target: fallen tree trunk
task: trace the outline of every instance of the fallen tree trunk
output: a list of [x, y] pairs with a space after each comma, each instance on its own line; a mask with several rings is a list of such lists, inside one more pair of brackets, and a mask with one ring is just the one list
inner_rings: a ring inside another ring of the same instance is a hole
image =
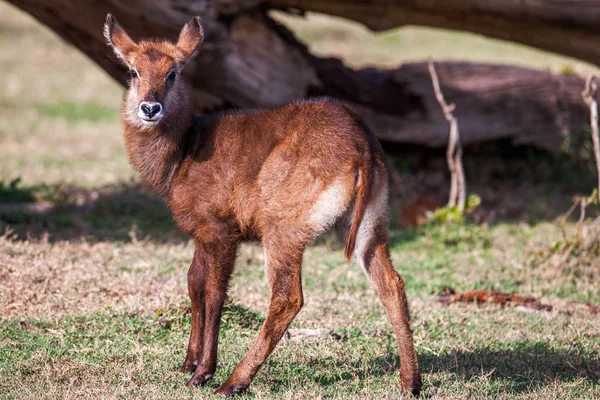
[[283, 8], [293, 8], [304, 11], [313, 11], [354, 20], [363, 24], [373, 30], [379, 31], [406, 25], [420, 25], [473, 32], [500, 39], [517, 42], [549, 51], [575, 57], [600, 66], [600, 2], [585, 0], [558, 1], [554, 0], [446, 0], [442, 1], [424, 0], [373, 0], [369, 1], [351, 0], [270, 0], [271, 5]]
[[[574, 76], [557, 76], [550, 73], [517, 67], [469, 63], [435, 62], [441, 86], [447, 100], [456, 104], [456, 115], [460, 121], [461, 143], [465, 145], [507, 139], [516, 145], [529, 145], [554, 152], [558, 150], [568, 134], [582, 134], [586, 113], [585, 104], [578, 99], [584, 80]], [[382, 140], [422, 144], [433, 147], [445, 147], [448, 141], [447, 123], [436, 101], [425, 62], [404, 65], [390, 74], [394, 82], [404, 82], [412, 96], [418, 99], [423, 111], [422, 113], [415, 112], [399, 117], [389, 115], [377, 116], [370, 109], [360, 108]]]
[[[261, 107], [284, 103], [306, 96], [327, 95], [339, 98], [352, 104], [359, 110], [377, 135], [384, 141], [443, 147], [447, 142], [447, 126], [443, 115], [438, 108], [425, 63], [406, 64], [395, 70], [364, 69], [356, 71], [345, 67], [340, 60], [315, 57], [286, 29], [268, 17], [264, 4], [257, 0], [224, 0], [219, 2], [163, 0], [138, 0], [133, 3], [121, 1], [9, 0], [14, 4], [34, 16], [87, 55], [118, 81], [125, 84], [126, 74], [113, 58], [110, 49], [103, 43], [102, 26], [107, 12], [111, 11], [135, 39], [149, 36], [175, 38], [183, 23], [192, 15], [201, 14], [205, 27], [206, 39], [198, 57], [185, 71], [195, 90], [199, 110], [205, 112], [236, 107]], [[531, 145], [553, 151], [558, 149], [566, 132], [579, 132], [586, 117], [586, 108], [580, 95], [584, 82], [577, 77], [563, 76], [516, 67], [465, 63], [437, 62], [440, 84], [449, 101], [456, 103], [461, 124], [461, 140], [464, 145], [506, 138], [517, 144]]]

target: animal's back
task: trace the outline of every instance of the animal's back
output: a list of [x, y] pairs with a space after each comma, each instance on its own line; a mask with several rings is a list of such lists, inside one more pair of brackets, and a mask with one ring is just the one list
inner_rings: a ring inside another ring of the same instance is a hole
[[193, 202], [198, 209], [200, 201], [211, 205], [205, 209], [220, 209], [220, 215], [232, 214], [243, 232], [253, 232], [262, 237], [271, 230], [274, 235], [283, 235], [282, 228], [289, 227], [296, 232], [305, 230], [309, 236], [328, 227], [347, 210], [352, 203], [359, 167], [372, 164], [385, 175], [382, 152], [376, 139], [360, 119], [347, 105], [327, 100], [312, 100], [285, 105], [272, 109], [230, 113], [208, 118], [199, 129], [206, 142], [194, 159], [194, 165], [188, 165], [186, 174], [189, 178], [180, 181], [180, 187], [194, 187], [201, 191]]

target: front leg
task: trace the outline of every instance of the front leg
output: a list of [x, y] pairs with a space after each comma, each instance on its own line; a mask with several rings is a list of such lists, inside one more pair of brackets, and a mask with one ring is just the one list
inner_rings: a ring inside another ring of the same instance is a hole
[[[188, 370], [195, 370], [194, 374], [187, 384], [188, 387], [203, 385], [213, 376], [217, 365], [217, 358], [218, 336], [221, 318], [222, 307], [226, 298], [228, 286], [235, 262], [236, 247], [235, 243], [227, 242], [222, 242], [217, 244], [196, 245], [196, 251], [200, 264], [204, 265], [201, 282], [201, 293], [195, 298], [199, 299], [195, 308], [192, 302], [192, 330], [186, 363], [189, 358], [194, 366]], [[197, 316], [196, 321], [202, 322], [194, 324], [194, 310]], [[197, 347], [196, 343], [201, 343]]]
[[201, 245], [197, 244], [192, 262], [188, 271], [188, 291], [191, 302], [191, 332], [186, 357], [184, 362], [180, 369], [181, 372], [193, 372], [200, 361], [200, 357], [202, 352], [205, 314], [205, 288], [206, 272], [208, 268], [208, 264], [204, 250]]
[[266, 267], [271, 293], [268, 315], [253, 345], [228, 378], [215, 393], [231, 396], [243, 392], [249, 385], [259, 369], [276, 346], [294, 318], [300, 310], [303, 304], [303, 298], [301, 282], [301, 266], [304, 247], [303, 243], [286, 248], [282, 246], [265, 243], [265, 253], [270, 255], [266, 261]]

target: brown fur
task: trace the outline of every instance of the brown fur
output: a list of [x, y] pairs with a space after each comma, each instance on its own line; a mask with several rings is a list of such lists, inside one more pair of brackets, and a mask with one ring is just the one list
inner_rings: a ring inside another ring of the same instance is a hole
[[[132, 164], [149, 186], [164, 198], [171, 209], [177, 226], [196, 240], [196, 249], [188, 275], [189, 292], [192, 304], [192, 332], [182, 371], [195, 371], [189, 386], [203, 384], [213, 376], [217, 362], [217, 342], [221, 311], [234, 265], [237, 246], [242, 240], [259, 239], [263, 243], [271, 295], [268, 315], [255, 343], [217, 393], [232, 394], [245, 390], [260, 367], [272, 351], [302, 306], [301, 267], [303, 251], [309, 242], [334, 224], [342, 228], [347, 238], [345, 257], [355, 256], [376, 285], [396, 333], [401, 357], [401, 383], [406, 390], [418, 393], [421, 386], [417, 361], [413, 345], [403, 281], [392, 267], [387, 249], [387, 173], [381, 146], [357, 114], [348, 107], [329, 100], [311, 100], [286, 105], [273, 109], [225, 113], [195, 118], [189, 89], [179, 74], [202, 40], [202, 28], [197, 16], [184, 27], [176, 44], [165, 41], [133, 42], [110, 14], [106, 21], [105, 36], [123, 62], [138, 73], [130, 82], [122, 114], [126, 147]], [[141, 101], [161, 102], [164, 113], [158, 122], [144, 123], [138, 115], [138, 107]], [[176, 79], [167, 78], [175, 70]]]

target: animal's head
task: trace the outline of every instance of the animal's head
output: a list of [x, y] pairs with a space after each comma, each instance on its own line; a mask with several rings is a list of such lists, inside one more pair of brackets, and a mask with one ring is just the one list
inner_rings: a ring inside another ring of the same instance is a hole
[[134, 42], [111, 14], [108, 14], [104, 28], [104, 36], [121, 62], [129, 68], [129, 89], [127, 93], [124, 114], [128, 122], [141, 128], [155, 126], [167, 115], [177, 113], [182, 105], [184, 88], [184, 84], [179, 77], [184, 66], [194, 55], [203, 39], [203, 30], [200, 18], [195, 17], [185, 24], [176, 43], [164, 40], [143, 40], [138, 43]]

